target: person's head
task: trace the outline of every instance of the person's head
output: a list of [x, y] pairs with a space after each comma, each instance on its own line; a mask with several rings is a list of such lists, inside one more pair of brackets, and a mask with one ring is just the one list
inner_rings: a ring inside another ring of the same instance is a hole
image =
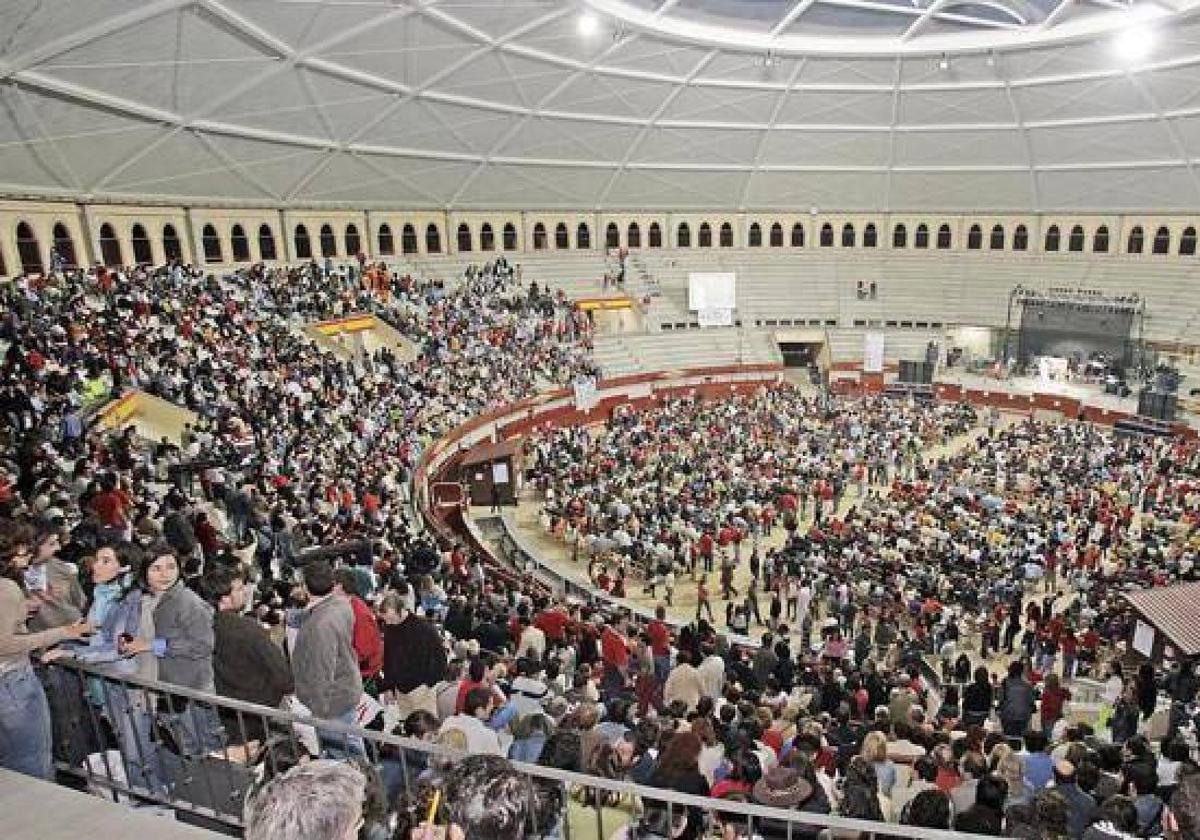
[[1027, 753], [1034, 754], [1044, 752], [1047, 746], [1047, 737], [1043, 732], [1034, 730], [1026, 730], [1023, 736], [1024, 747]]
[[861, 749], [860, 754], [869, 761], [874, 762], [882, 762], [887, 760], [887, 738], [882, 732], [876, 731], [870, 731], [864, 738]]
[[327, 561], [317, 560], [305, 564], [302, 570], [302, 578], [305, 589], [309, 596], [315, 598], [321, 598], [329, 595], [334, 591], [335, 581], [333, 568]]
[[179, 565], [175, 551], [168, 543], [157, 543], [149, 548], [146, 553], [146, 564], [142, 567], [141, 582], [148, 591], [155, 594], [160, 594], [167, 591], [178, 582], [180, 575]]
[[243, 572], [239, 567], [215, 566], [204, 573], [201, 583], [201, 590], [206, 601], [219, 611], [228, 612], [240, 612], [245, 608], [247, 594]]
[[244, 818], [246, 840], [355, 840], [361, 827], [366, 780], [359, 770], [346, 763], [330, 760], [316, 760], [299, 765], [273, 780], [247, 799]]
[[702, 749], [702, 743], [696, 735], [690, 732], [680, 732], [671, 736], [661, 753], [658, 766], [658, 772], [668, 777], [697, 769], [697, 762]]
[[451, 823], [461, 829], [466, 838], [486, 838], [490, 840], [520, 840], [525, 837], [540, 836], [556, 823], [564, 804], [559, 785], [531, 784], [528, 777], [516, 772], [506, 759], [490, 755], [470, 755], [458, 762], [446, 773], [443, 783], [446, 812]]
[[1035, 795], [1033, 805], [1033, 814], [1035, 827], [1041, 832], [1042, 836], [1055, 837], [1067, 836], [1068, 830], [1068, 804], [1062, 793], [1051, 788], [1039, 790]]
[[360, 586], [358, 577], [352, 568], [345, 566], [341, 566], [334, 571], [334, 584], [335, 590], [340, 594], [348, 596], [361, 597]]
[[983, 666], [978, 666], [974, 672], [973, 678], [975, 683], [982, 686], [990, 686], [990, 676], [987, 668]]
[[1148, 795], [1154, 793], [1158, 785], [1158, 777], [1156, 768], [1152, 763], [1138, 761], [1125, 764], [1123, 775], [1127, 793], [1136, 796]]
[[25, 524], [3, 519], [0, 523], [0, 576], [12, 579], [19, 579], [24, 569], [28, 567], [32, 557], [35, 536], [32, 528]]
[[979, 779], [979, 783], [976, 790], [976, 806], [990, 809], [997, 812], [1002, 812], [1008, 793], [1008, 782], [996, 775], [988, 774]]
[[939, 789], [921, 791], [908, 802], [901, 815], [900, 823], [910, 826], [945, 830], [950, 828], [951, 816], [951, 805], [949, 797]]
[[1111, 796], [1102, 803], [1099, 808], [1097, 822], [1109, 822], [1119, 831], [1132, 834], [1137, 831], [1138, 817], [1135, 805], [1130, 797], [1118, 794]]
[[439, 728], [440, 724], [436, 716], [425, 710], [412, 711], [401, 723], [400, 727], [402, 736], [422, 740], [432, 740]]
[[964, 778], [968, 778], [981, 779], [988, 771], [987, 761], [981, 753], [973, 752], [968, 752], [963, 757], [961, 763], [962, 774]]
[[1182, 775], [1163, 815], [1163, 827], [1167, 840], [1188, 840], [1192, 838], [1200, 837], [1200, 773], [1191, 773], [1186, 775]]
[[464, 701], [464, 714], [485, 720], [489, 718], [494, 704], [494, 698], [491, 690], [481, 687], [470, 689]]
[[97, 586], [109, 583], [118, 578], [122, 571], [123, 563], [115, 547], [106, 545], [96, 549], [91, 561], [90, 572], [92, 583]]
[[953, 827], [956, 832], [967, 834], [991, 836], [1000, 836], [1003, 820], [1000, 812], [996, 810], [976, 807], [967, 810], [955, 816]]
[[916, 778], [922, 781], [930, 783], [935, 782], [938, 772], [938, 767], [937, 763], [932, 756], [927, 754], [919, 758], [914, 762], [913, 769], [913, 773]]
[[551, 734], [544, 744], [537, 763], [541, 766], [576, 772], [581, 771], [581, 739], [578, 732], [560, 728]]
[[379, 608], [379, 614], [385, 624], [392, 625], [400, 624], [408, 615], [408, 611], [405, 599], [397, 593], [391, 591], [383, 599]]

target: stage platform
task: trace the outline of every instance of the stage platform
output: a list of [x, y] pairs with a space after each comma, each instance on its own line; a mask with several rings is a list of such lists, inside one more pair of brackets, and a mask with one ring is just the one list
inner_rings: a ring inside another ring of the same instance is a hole
[[[934, 385], [953, 385], [972, 391], [982, 391], [992, 394], [1010, 394], [1017, 398], [1030, 398], [1038, 395], [1063, 398], [1065, 407], [1070, 405], [1064, 401], [1075, 401], [1088, 408], [1137, 418], [1138, 400], [1136, 391], [1126, 398], [1106, 393], [1102, 385], [1082, 382], [1065, 382], [1026, 376], [1016, 376], [1006, 379], [941, 368]], [[1180, 410], [1176, 419], [1195, 430], [1200, 430], [1200, 416], [1184, 410], [1181, 400]], [[1040, 411], [1053, 411], [1053, 402], [1038, 407]], [[1021, 410], [1019, 405], [999, 407], [1010, 410]]]

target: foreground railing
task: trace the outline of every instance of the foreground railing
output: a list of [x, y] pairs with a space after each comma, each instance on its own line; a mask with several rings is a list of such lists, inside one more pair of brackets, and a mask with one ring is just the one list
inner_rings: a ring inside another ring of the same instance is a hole
[[[286, 771], [302, 752], [364, 757], [379, 773], [390, 807], [401, 794], [410, 794], [431, 762], [456, 760], [464, 754], [424, 741], [391, 735], [333, 721], [326, 721], [136, 677], [116, 677], [74, 660], [57, 660], [43, 671], [55, 719], [55, 766], [61, 775], [108, 799], [173, 809], [180, 820], [236, 835], [241, 833], [244, 797], [263, 779]], [[681, 808], [704, 814], [711, 830], [718, 822], [738, 824], [738, 837], [754, 837], [766, 820], [773, 836], [799, 840], [829, 829], [832, 837], [984, 840], [980, 836], [772, 808], [743, 802], [695, 796], [519, 762], [511, 763], [528, 780], [530, 798], [547, 785], [569, 792], [559, 825], [537, 827], [531, 836], [561, 837], [565, 840], [607, 840], [623, 823], [612, 824], [612, 800], [631, 806], [626, 822], [647, 805], [666, 811], [668, 823]], [[247, 745], [267, 743], [252, 754]]]

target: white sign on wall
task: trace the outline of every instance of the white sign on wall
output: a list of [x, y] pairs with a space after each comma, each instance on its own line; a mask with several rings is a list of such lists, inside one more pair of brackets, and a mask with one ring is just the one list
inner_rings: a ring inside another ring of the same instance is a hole
[[712, 327], [732, 326], [733, 322], [732, 309], [728, 309], [710, 307], [697, 310], [697, 320], [701, 328]]
[[882, 333], [865, 333], [864, 341], [863, 372], [868, 373], [881, 373], [884, 368], [884, 344], [885, 338]]

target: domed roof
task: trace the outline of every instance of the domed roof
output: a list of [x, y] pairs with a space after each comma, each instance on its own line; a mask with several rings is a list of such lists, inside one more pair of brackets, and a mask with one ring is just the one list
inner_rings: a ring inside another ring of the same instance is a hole
[[0, 0], [0, 106], [0, 187], [5, 193], [170, 202], [450, 208], [944, 210], [1180, 210], [1200, 208], [1200, 23], [1192, 0], [583, 0]]

